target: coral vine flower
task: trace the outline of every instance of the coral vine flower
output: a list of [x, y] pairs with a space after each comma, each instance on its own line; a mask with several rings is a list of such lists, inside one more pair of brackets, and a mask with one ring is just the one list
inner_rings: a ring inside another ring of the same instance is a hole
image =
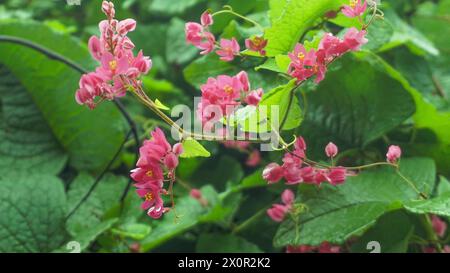
[[288, 245], [286, 249], [286, 253], [307, 253], [311, 252], [326, 253], [340, 253], [341, 251], [341, 247], [337, 245], [333, 245], [328, 242], [325, 241], [318, 246], [302, 245], [296, 246]]
[[447, 229], [447, 225], [446, 222], [441, 219], [437, 216], [436, 215], [432, 215], [431, 219], [432, 221], [432, 225], [435, 232], [438, 236], [442, 238], [445, 234]]
[[149, 140], [145, 140], [143, 145], [139, 151], [140, 155], [137, 164], [137, 168], [131, 171], [131, 178], [136, 182], [135, 185], [137, 188], [136, 192], [140, 197], [145, 199], [141, 207], [146, 210], [148, 215], [153, 218], [156, 219], [162, 216], [162, 214], [168, 211], [168, 209], [164, 208], [161, 194], [165, 194], [168, 192], [163, 188], [164, 184], [164, 173], [166, 173], [168, 180], [175, 181], [175, 169], [178, 164], [178, 156], [184, 151], [180, 142], [172, 146], [168, 142], [162, 130], [156, 128], [151, 134], [152, 138]]
[[369, 41], [365, 38], [366, 32], [365, 30], [360, 31], [355, 28], [351, 28], [346, 33], [343, 40], [340, 39], [334, 36], [330, 33], [326, 33], [321, 40], [317, 50], [312, 49], [307, 51], [303, 45], [297, 44], [293, 52], [289, 53], [288, 55], [291, 61], [288, 69], [288, 73], [300, 82], [305, 80], [315, 75], [316, 75], [315, 83], [320, 83], [325, 77], [327, 70], [327, 65], [336, 58], [350, 51], [356, 51], [363, 45]]
[[338, 148], [334, 143], [330, 142], [329, 142], [325, 148], [325, 152], [328, 157], [332, 158], [336, 156], [338, 152]]
[[[304, 161], [305, 159], [306, 144], [303, 138], [299, 137], [294, 144], [294, 150], [291, 152], [287, 152], [282, 159], [283, 163], [281, 166], [276, 163], [270, 163], [263, 171], [263, 178], [270, 184], [279, 182], [283, 177], [285, 180], [287, 185], [293, 185], [303, 183], [320, 185], [325, 182], [335, 186], [344, 183], [349, 175], [353, 175], [343, 167], [338, 167], [322, 168], [306, 165]], [[330, 152], [337, 152], [337, 146], [335, 151], [329, 148]]]
[[282, 201], [285, 204], [273, 204], [272, 208], [268, 209], [267, 212], [268, 216], [275, 222], [282, 222], [286, 214], [287, 213], [291, 210], [295, 199], [295, 195], [294, 194], [291, 190], [287, 189], [282, 193], [281, 197]]
[[344, 5], [342, 9], [342, 13], [346, 16], [351, 18], [360, 16], [361, 15], [366, 11], [367, 6], [367, 2], [364, 0], [350, 0], [350, 1], [349, 5]]
[[100, 66], [95, 71], [82, 76], [79, 87], [75, 95], [75, 99], [77, 103], [86, 105], [92, 109], [96, 107], [96, 97], [101, 99], [98, 101], [107, 100], [111, 100], [117, 97], [124, 96], [129, 86], [139, 88], [140, 83], [138, 79], [142, 74], [146, 74], [151, 68], [151, 62], [150, 58], [143, 55], [142, 50], [135, 58], [132, 49], [135, 47], [133, 43], [126, 35], [136, 29], [136, 21], [132, 19], [127, 19], [120, 21], [114, 19], [115, 13], [114, 4], [108, 1], [103, 1], [102, 6], [102, 10], [106, 15], [108, 19], [100, 22], [99, 27], [101, 33], [100, 37], [93, 36], [89, 39], [88, 44], [89, 51], [94, 59], [100, 62]]
[[225, 39], [221, 39], [220, 42], [220, 49], [215, 52], [219, 55], [221, 60], [229, 62], [230, 61], [234, 60], [234, 57], [240, 54], [240, 47], [236, 39], [232, 38], [231, 40]]
[[209, 11], [205, 11], [201, 16], [201, 22], [202, 26], [206, 26], [205, 27], [212, 25], [214, 21], [213, 22], [213, 18], [210, 12]]
[[389, 145], [388, 151], [386, 155], [387, 161], [390, 163], [396, 163], [401, 156], [402, 152], [400, 147], [395, 145], [391, 145], [390, 147]]
[[234, 76], [220, 75], [216, 78], [209, 78], [206, 83], [201, 86], [202, 97], [197, 110], [197, 117], [201, 120], [203, 125], [208, 124], [211, 126], [210, 121], [218, 121], [221, 117], [230, 115], [235, 109], [235, 108], [243, 103], [256, 106], [259, 102], [263, 93], [263, 89], [258, 89], [254, 91], [250, 91], [250, 85], [246, 71], [242, 71]]
[[186, 43], [191, 44], [201, 50], [200, 54], [205, 55], [211, 53], [215, 48], [216, 39], [212, 33], [208, 31], [208, 26], [213, 25], [213, 19], [210, 13], [207, 11], [201, 15], [201, 24], [193, 22], [189, 22], [185, 24], [185, 29]]
[[263, 38], [264, 37], [257, 36], [255, 36], [245, 40], [245, 44], [248, 50], [258, 52], [261, 56], [265, 56], [266, 55], [266, 51], [263, 49], [267, 46], [268, 40]]

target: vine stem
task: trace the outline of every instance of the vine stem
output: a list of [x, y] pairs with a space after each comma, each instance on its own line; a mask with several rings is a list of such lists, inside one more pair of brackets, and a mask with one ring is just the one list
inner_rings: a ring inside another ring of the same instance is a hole
[[118, 157], [119, 156], [124, 144], [128, 139], [133, 131], [130, 130], [126, 136], [125, 140], [123, 142], [120, 146], [120, 147], [116, 152], [113, 158], [108, 164], [98, 177], [96, 179], [89, 189], [88, 191], [72, 210], [69, 212], [65, 219], [67, 221], [70, 217], [74, 215], [74, 214], [81, 206], [90, 196], [104, 176], [109, 169]]
[[[5, 35], [0, 35], [0, 42], [12, 43], [15, 44], [30, 48], [46, 56], [50, 59], [57, 61], [66, 65], [81, 74], [85, 74], [89, 72], [88, 71], [75, 62], [51, 50], [33, 42], [28, 40], [17, 37]], [[116, 106], [128, 124], [131, 130], [131, 132], [135, 141], [135, 151], [136, 155], [135, 164], [136, 164], [138, 158], [139, 144], [139, 138], [136, 125], [124, 106], [121, 101], [117, 100], [113, 100], [114, 105]], [[131, 177], [120, 199], [121, 204], [123, 204], [123, 201], [128, 192], [132, 182]], [[96, 181], [103, 176], [105, 172], [107, 172], [109, 168], [107, 168], [97, 177]], [[129, 134], [125, 140], [120, 147], [119, 150], [121, 150], [129, 138]], [[115, 161], [116, 157], [115, 157], [108, 163], [108, 167]], [[89, 197], [91, 190], [87, 195], [86, 199]], [[98, 181], [94, 186], [94, 190], [98, 183]]]
[[269, 207], [264, 207], [264, 208], [255, 213], [254, 215], [247, 219], [243, 222], [234, 228], [232, 230], [232, 234], [236, 234], [240, 232], [250, 226], [257, 220], [264, 215], [265, 215], [265, 213], [268, 208]]

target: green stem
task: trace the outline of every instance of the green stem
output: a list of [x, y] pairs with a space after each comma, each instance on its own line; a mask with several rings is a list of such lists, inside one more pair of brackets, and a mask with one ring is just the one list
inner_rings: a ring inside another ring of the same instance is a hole
[[249, 218], [234, 228], [232, 231], [233, 234], [236, 234], [249, 227], [250, 226], [257, 220], [262, 216], [266, 214], [265, 213], [268, 207], [265, 207]]

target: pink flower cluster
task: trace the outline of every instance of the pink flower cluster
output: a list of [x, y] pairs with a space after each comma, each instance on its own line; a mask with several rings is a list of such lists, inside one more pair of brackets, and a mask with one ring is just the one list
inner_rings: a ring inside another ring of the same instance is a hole
[[291, 190], [287, 189], [285, 190], [284, 190], [281, 196], [281, 201], [282, 199], [283, 204], [273, 204], [272, 208], [268, 209], [267, 212], [268, 216], [274, 221], [276, 222], [280, 222], [284, 219], [286, 214], [291, 210], [295, 200], [295, 196], [293, 192]]
[[137, 193], [140, 197], [145, 199], [141, 206], [143, 210], [147, 210], [147, 214], [154, 219], [160, 218], [168, 209], [164, 208], [161, 194], [167, 194], [167, 191], [163, 188], [165, 175], [171, 181], [175, 181], [175, 169], [178, 165], [178, 157], [183, 151], [182, 143], [178, 143], [172, 146], [168, 143], [162, 130], [156, 128], [151, 134], [152, 138], [150, 140], [146, 140], [140, 150], [140, 156], [137, 164], [137, 168], [131, 171], [131, 177], [136, 181]]
[[[185, 30], [186, 42], [193, 45], [201, 50], [200, 55], [206, 55], [212, 52], [216, 49], [216, 54], [219, 55], [220, 59], [227, 62], [233, 61], [235, 57], [240, 55], [240, 46], [238, 42], [234, 37], [230, 39], [221, 38], [218, 44], [214, 35], [210, 32], [209, 28], [214, 22], [211, 14], [207, 11], [201, 15], [200, 24], [195, 22], [189, 22], [185, 24]], [[262, 37], [256, 36], [246, 40], [245, 43], [249, 50], [258, 52], [262, 55], [266, 55], [264, 49], [267, 44], [267, 40], [264, 40]]]
[[313, 252], [322, 253], [340, 253], [341, 251], [341, 247], [337, 245], [330, 244], [329, 242], [324, 242], [317, 246], [304, 245], [294, 246], [287, 246], [286, 251], [286, 253], [309, 253]]
[[361, 16], [366, 10], [367, 6], [367, 2], [364, 0], [350, 0], [350, 4], [348, 5], [344, 5], [342, 9], [342, 13], [346, 16], [351, 18]]
[[82, 76], [79, 83], [79, 88], [76, 92], [75, 98], [77, 102], [82, 105], [86, 105], [92, 109], [97, 105], [96, 98], [100, 98], [99, 101], [106, 100], [111, 100], [115, 98], [124, 96], [128, 88], [132, 87], [137, 88], [142, 84], [138, 79], [142, 74], [146, 74], [151, 69], [152, 63], [149, 57], [144, 56], [142, 50], [135, 57], [132, 50], [136, 47], [131, 40], [126, 35], [136, 28], [136, 21], [132, 19], [127, 19], [120, 21], [114, 19], [115, 15], [114, 3], [107, 1], [103, 1], [102, 6], [102, 11], [106, 14], [107, 19], [100, 22], [99, 26], [101, 34], [100, 37], [92, 36], [89, 40], [88, 46], [91, 54], [94, 59], [100, 62], [100, 66], [95, 71]]
[[321, 41], [317, 50], [311, 48], [308, 52], [302, 44], [297, 44], [293, 52], [289, 53], [288, 55], [291, 61], [288, 69], [288, 73], [300, 82], [305, 80], [315, 75], [316, 77], [315, 82], [318, 83], [324, 79], [327, 69], [327, 65], [337, 58], [350, 51], [360, 50], [358, 49], [369, 41], [365, 37], [366, 33], [365, 29], [360, 31], [355, 28], [350, 28], [344, 36], [343, 40], [330, 33], [325, 34]]
[[[301, 183], [314, 184], [319, 185], [324, 182], [327, 182], [333, 185], [338, 185], [344, 183], [348, 175], [354, 175], [347, 171], [345, 167], [339, 167], [321, 168], [313, 166], [310, 164], [306, 164], [305, 159], [306, 144], [303, 138], [299, 137], [294, 145], [294, 151], [286, 153], [283, 158], [283, 163], [281, 166], [276, 163], [270, 163], [263, 171], [263, 178], [270, 184], [277, 183], [283, 178], [285, 179], [287, 185], [293, 185]], [[327, 146], [326, 152], [330, 157], [334, 157], [337, 153], [337, 147], [332, 147], [334, 144]]]
[[220, 75], [216, 78], [209, 78], [206, 84], [201, 86], [202, 97], [200, 102], [198, 105], [197, 115], [205, 127], [206, 122], [209, 126], [213, 125], [208, 121], [218, 121], [221, 117], [230, 115], [234, 111], [236, 107], [244, 103], [248, 105], [258, 105], [263, 95], [263, 90], [260, 88], [255, 90], [251, 90], [247, 73], [244, 70], [234, 76]]

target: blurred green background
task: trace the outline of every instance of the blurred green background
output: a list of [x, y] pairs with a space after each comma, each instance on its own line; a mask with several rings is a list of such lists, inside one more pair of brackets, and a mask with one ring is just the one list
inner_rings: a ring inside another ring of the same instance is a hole
[[[67, 252], [67, 241], [80, 242], [82, 252], [281, 252], [286, 244], [279, 238], [274, 240], [279, 225], [265, 216], [265, 209], [278, 200], [282, 185], [267, 188], [261, 177], [262, 168], [269, 162], [280, 160], [280, 152], [263, 153], [263, 162], [254, 168], [245, 165], [248, 153], [226, 148], [218, 143], [201, 142], [212, 154], [211, 158], [182, 159], [177, 172], [180, 182], [176, 186], [176, 207], [181, 217], [176, 224], [171, 213], [160, 220], [151, 220], [139, 209], [140, 201], [131, 190], [122, 206], [119, 200], [128, 182], [128, 171], [133, 168], [135, 143], [132, 139], [128, 140], [120, 156], [95, 190], [67, 222], [66, 215], [80, 202], [98, 175], [113, 157], [130, 128], [113, 103], [104, 103], [93, 112], [76, 104], [73, 97], [81, 74], [28, 48], [0, 41], [0, 252]], [[406, 157], [420, 156], [432, 158], [435, 163], [419, 164], [443, 181], [450, 176], [450, 1], [388, 0], [382, 2], [380, 7], [385, 13], [385, 21], [376, 21], [369, 31], [369, 42], [363, 49], [378, 56], [372, 62], [358, 61], [353, 65], [350, 56], [330, 68], [328, 79], [318, 86], [309, 83], [302, 92], [308, 96], [308, 107], [301, 127], [285, 133], [288, 139], [294, 134], [303, 135], [307, 140], [310, 157], [324, 160], [323, 147], [329, 141], [335, 142], [347, 156], [341, 160], [343, 164], [352, 165], [384, 160], [387, 144], [401, 144]], [[253, 86], [263, 87], [266, 92], [287, 80], [268, 70], [254, 71], [254, 67], [262, 64], [262, 60], [255, 58], [229, 63], [217, 62], [217, 56], [200, 57], [197, 50], [185, 43], [184, 24], [188, 21], [199, 21], [200, 14], [208, 8], [216, 11], [229, 4], [235, 11], [250, 17], [265, 27], [270, 26], [269, 0], [125, 0], [115, 2], [117, 19], [134, 18], [138, 22], [137, 30], [129, 35], [137, 47], [152, 58], [153, 68], [143, 81], [149, 95], [172, 107], [178, 104], [192, 105], [192, 98], [199, 95], [199, 85], [209, 77], [245, 70], [249, 73]], [[24, 38], [60, 54], [91, 71], [96, 65], [87, 51], [87, 41], [91, 35], [98, 35], [97, 23], [105, 17], [100, 10], [101, 1], [81, 0], [81, 5], [69, 5], [65, 0], [0, 0], [0, 34]], [[121, 99], [138, 127], [140, 141], [148, 137], [148, 133], [156, 126], [167, 129], [165, 125], [131, 96]], [[241, 41], [256, 31], [253, 27], [227, 14], [216, 18], [212, 29], [216, 36], [237, 38]], [[339, 17], [325, 23], [324, 28], [337, 33], [352, 23]], [[200, 188], [210, 204], [205, 208], [187, 194], [191, 187]], [[375, 61], [379, 57], [396, 70], [388, 76], [377, 72], [380, 64]], [[421, 251], [416, 246], [407, 244], [398, 251]], [[309, 41], [323, 30], [312, 30], [304, 37]], [[306, 238], [302, 243], [319, 243], [323, 240]], [[298, 95], [299, 104], [305, 106], [304, 97]], [[402, 242], [410, 240], [399, 231]], [[387, 228], [382, 220], [379, 229]]]

